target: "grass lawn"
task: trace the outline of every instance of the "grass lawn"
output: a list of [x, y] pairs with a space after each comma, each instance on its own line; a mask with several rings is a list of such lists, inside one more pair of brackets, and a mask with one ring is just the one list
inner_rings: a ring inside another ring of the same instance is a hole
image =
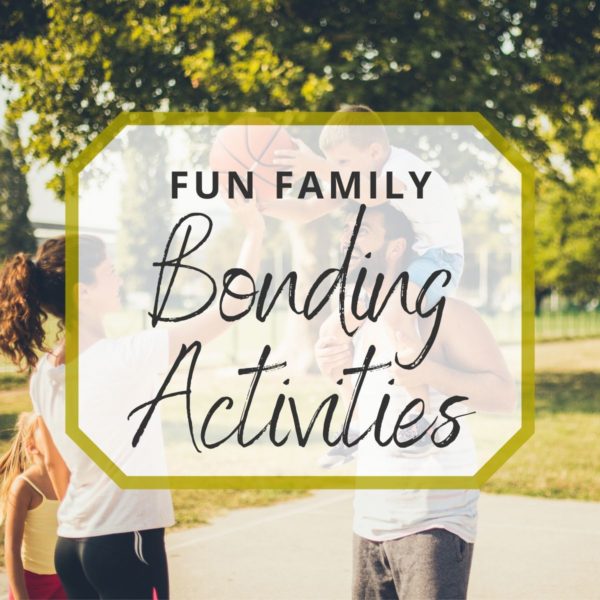
[[600, 429], [600, 339], [541, 343], [536, 348], [536, 411], [535, 434], [491, 479], [482, 489], [488, 492], [600, 501], [600, 446], [597, 442]]

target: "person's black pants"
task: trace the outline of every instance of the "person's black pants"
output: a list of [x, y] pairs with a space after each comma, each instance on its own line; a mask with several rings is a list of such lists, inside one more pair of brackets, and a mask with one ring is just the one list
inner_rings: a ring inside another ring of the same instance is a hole
[[153, 599], [153, 588], [159, 600], [169, 598], [168, 569], [164, 541], [164, 528], [143, 531], [82, 538], [58, 538], [55, 554], [55, 565], [68, 597], [72, 599]]

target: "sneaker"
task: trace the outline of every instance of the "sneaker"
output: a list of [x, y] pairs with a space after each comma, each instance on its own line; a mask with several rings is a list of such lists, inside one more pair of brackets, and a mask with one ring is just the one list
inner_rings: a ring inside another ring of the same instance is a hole
[[[422, 437], [410, 445], [405, 447], [397, 447], [398, 452], [404, 455], [425, 456], [437, 450], [431, 438], [431, 429]], [[417, 437], [425, 430], [429, 428], [432, 422], [424, 416], [420, 421], [403, 430], [399, 436], [401, 441], [408, 441]]]
[[[328, 469], [339, 467], [353, 460], [358, 450], [359, 444], [351, 446], [346, 446], [341, 438], [338, 443], [333, 446], [324, 454], [318, 459], [317, 463], [321, 468]], [[350, 428], [349, 435], [350, 440], [354, 439], [358, 436], [358, 432]]]

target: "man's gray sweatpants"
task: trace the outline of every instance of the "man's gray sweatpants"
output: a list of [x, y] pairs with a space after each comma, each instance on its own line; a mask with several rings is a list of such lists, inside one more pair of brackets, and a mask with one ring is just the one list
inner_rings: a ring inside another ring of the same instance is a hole
[[458, 536], [444, 529], [433, 529], [390, 541], [376, 542], [354, 535], [353, 575], [353, 600], [386, 600], [390, 599], [411, 600], [415, 599], [440, 600], [458, 600], [466, 598], [474, 544], [467, 543]]

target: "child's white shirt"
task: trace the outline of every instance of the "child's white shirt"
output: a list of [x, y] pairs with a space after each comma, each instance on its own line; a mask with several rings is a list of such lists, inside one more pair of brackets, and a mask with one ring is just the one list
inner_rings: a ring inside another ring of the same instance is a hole
[[[394, 177], [406, 185], [402, 199], [392, 199], [390, 204], [404, 213], [413, 226], [415, 237], [413, 249], [417, 254], [422, 255], [430, 249], [439, 248], [451, 254], [464, 254], [464, 249], [459, 214], [447, 182], [435, 171], [415, 155], [405, 150], [391, 146], [390, 156], [382, 168], [382, 172], [392, 172]], [[409, 171], [414, 171], [421, 180], [425, 171], [432, 171], [425, 185], [422, 199], [417, 198], [417, 189], [409, 175]]]

